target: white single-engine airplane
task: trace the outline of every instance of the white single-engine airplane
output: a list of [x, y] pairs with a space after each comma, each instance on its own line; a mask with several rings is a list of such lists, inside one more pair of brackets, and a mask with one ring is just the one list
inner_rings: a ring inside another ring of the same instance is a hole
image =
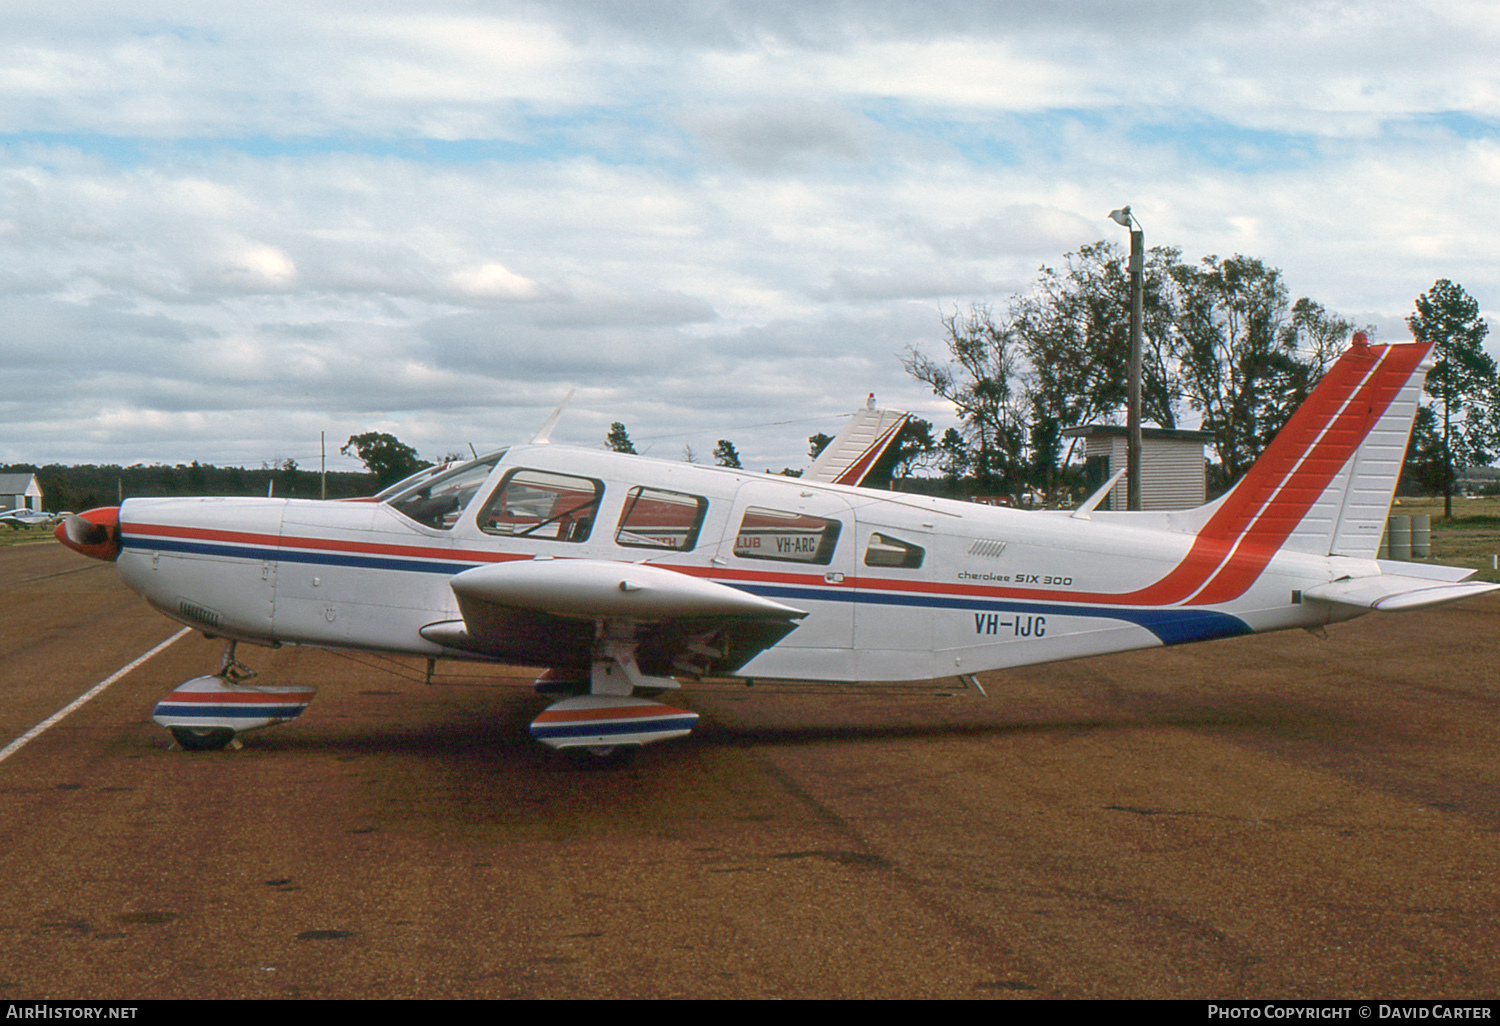
[[1242, 480], [1214, 503], [1178, 512], [1101, 512], [1102, 489], [1072, 513], [1024, 511], [545, 444], [556, 415], [533, 443], [493, 452], [362, 501], [232, 498], [141, 499], [65, 518], [57, 538], [85, 555], [116, 561], [123, 581], [166, 616], [229, 642], [219, 673], [185, 682], [157, 705], [154, 718], [186, 749], [219, 748], [243, 731], [293, 719], [314, 696], [311, 686], [251, 686], [234, 644], [295, 644], [415, 655], [432, 659], [468, 659], [551, 667], [536, 688], [560, 698], [530, 724], [533, 736], [552, 747], [599, 754], [687, 734], [698, 716], [654, 700], [681, 679], [709, 676], [827, 681], [914, 680], [1295, 627], [1314, 628], [1373, 610], [1411, 609], [1486, 593], [1500, 585], [1465, 581], [1473, 571], [1376, 559], [1427, 367], [1427, 345], [1373, 346], [1360, 334]]

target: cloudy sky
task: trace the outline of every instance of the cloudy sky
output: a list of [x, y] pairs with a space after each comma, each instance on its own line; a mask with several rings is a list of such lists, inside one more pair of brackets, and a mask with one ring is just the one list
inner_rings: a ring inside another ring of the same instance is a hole
[[1105, 215], [1130, 202], [1153, 245], [1178, 245], [1187, 258], [1245, 253], [1282, 269], [1290, 290], [1399, 342], [1414, 299], [1442, 276], [1463, 284], [1488, 314], [1500, 300], [1500, 6], [1489, 0], [1342, 3], [1257, 0], [719, 0], [156, 2], [5, 2], [0, 26], [0, 461], [246, 464], [289, 458], [315, 469], [324, 431], [335, 470], [359, 466], [336, 450], [351, 433], [389, 430], [428, 457], [527, 439], [570, 387], [578, 390], [554, 440], [599, 445], [611, 421], [625, 421], [639, 448], [673, 459], [731, 438], [751, 468], [806, 465], [806, 436], [835, 430], [868, 393], [948, 425], [952, 415], [901, 370], [907, 346], [939, 346], [942, 310], [1005, 300], [1080, 244], [1127, 237]]

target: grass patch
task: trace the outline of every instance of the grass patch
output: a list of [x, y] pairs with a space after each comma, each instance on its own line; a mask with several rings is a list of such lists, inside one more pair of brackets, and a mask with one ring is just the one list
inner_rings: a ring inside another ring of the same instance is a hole
[[0, 525], [0, 546], [14, 545], [55, 540], [53, 525], [46, 524], [42, 525], [28, 525], [16, 529], [12, 529], [5, 525]]
[[1431, 537], [1432, 555], [1430, 559], [1413, 561], [1465, 567], [1479, 571], [1474, 579], [1500, 582], [1500, 571], [1494, 567], [1500, 552], [1500, 497], [1490, 496], [1468, 499], [1455, 497], [1452, 506], [1454, 513], [1452, 520], [1443, 518], [1444, 500], [1440, 497], [1400, 498], [1391, 510], [1392, 515], [1428, 515], [1431, 519]]

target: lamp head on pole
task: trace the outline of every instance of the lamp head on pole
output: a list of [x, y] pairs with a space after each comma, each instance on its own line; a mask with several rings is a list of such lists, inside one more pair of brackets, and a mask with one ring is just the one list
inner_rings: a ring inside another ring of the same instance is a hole
[[1109, 217], [1118, 224], [1124, 227], [1130, 228], [1132, 219], [1131, 207], [1128, 205], [1110, 212]]

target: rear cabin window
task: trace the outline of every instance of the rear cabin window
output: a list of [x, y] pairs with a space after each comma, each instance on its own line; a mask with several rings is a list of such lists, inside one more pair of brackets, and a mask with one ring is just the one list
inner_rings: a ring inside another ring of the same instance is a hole
[[865, 565], [873, 567], [888, 567], [908, 569], [919, 568], [922, 564], [925, 553], [923, 548], [879, 532], [872, 533], [864, 558]]
[[454, 525], [475, 494], [488, 478], [503, 453], [499, 453], [488, 459], [470, 462], [437, 475], [417, 487], [410, 488], [389, 500], [390, 506], [407, 517], [430, 528], [449, 529]]
[[616, 543], [620, 546], [681, 551], [690, 550], [695, 546], [707, 507], [707, 500], [702, 497], [638, 486], [629, 490], [615, 536]]
[[479, 528], [488, 534], [573, 542], [584, 542], [589, 536], [603, 491], [602, 481], [538, 470], [520, 469], [508, 474], [478, 515]]
[[737, 534], [733, 551], [735, 555], [745, 558], [797, 562], [826, 565], [831, 562], [841, 526], [839, 521], [801, 514], [756, 507], [748, 507]]

